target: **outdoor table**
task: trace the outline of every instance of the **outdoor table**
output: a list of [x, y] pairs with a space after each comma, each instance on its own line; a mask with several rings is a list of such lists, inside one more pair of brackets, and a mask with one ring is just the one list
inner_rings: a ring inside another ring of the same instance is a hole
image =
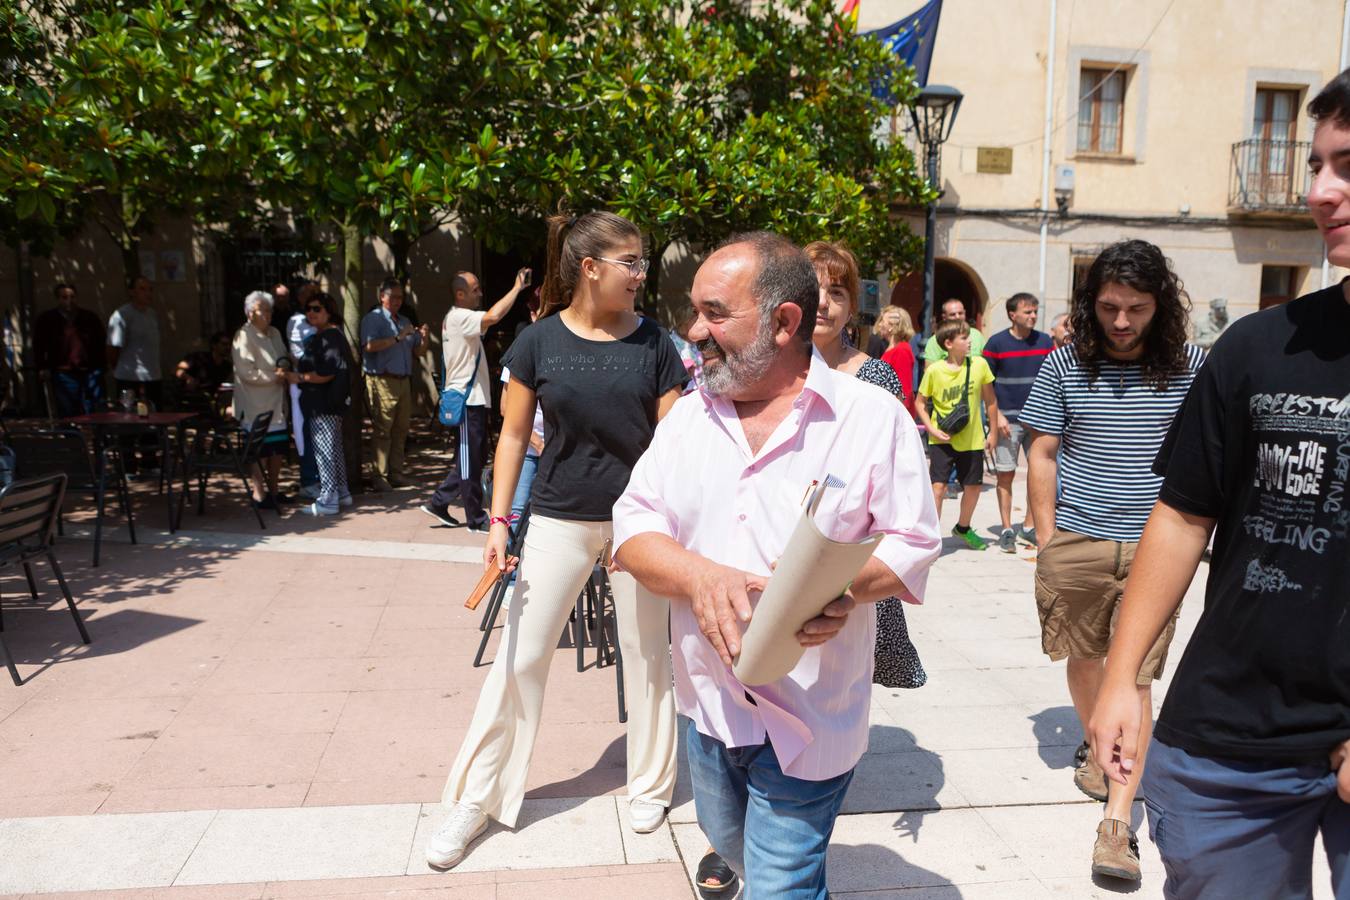
[[[111, 411], [78, 415], [64, 420], [75, 426], [91, 428], [94, 432], [96, 452], [106, 446], [109, 435], [158, 433], [160, 440], [170, 534], [175, 532], [178, 525], [175, 517], [174, 490], [173, 486], [176, 464], [183, 462], [184, 493], [189, 490], [184, 447], [185, 423], [199, 415], [193, 412], [154, 412], [143, 415], [131, 413]], [[176, 428], [176, 440], [170, 445], [169, 428]]]

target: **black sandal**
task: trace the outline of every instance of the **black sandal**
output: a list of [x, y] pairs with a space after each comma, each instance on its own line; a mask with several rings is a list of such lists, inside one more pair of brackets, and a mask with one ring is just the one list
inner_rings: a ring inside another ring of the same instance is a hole
[[700, 896], [706, 900], [724, 895], [734, 895], [738, 885], [738, 876], [715, 851], [710, 850], [701, 860], [696, 871], [696, 883]]

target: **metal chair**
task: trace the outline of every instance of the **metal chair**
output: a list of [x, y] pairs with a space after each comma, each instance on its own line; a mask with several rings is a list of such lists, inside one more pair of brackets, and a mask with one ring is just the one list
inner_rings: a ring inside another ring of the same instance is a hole
[[[76, 491], [92, 495], [96, 509], [95, 531], [92, 565], [99, 566], [101, 542], [108, 490], [114, 491], [128, 526], [131, 542], [137, 543], [133, 511], [121, 454], [115, 443], [92, 451], [83, 432], [75, 428], [10, 427], [7, 431], [7, 440], [16, 457], [16, 477], [32, 478], [60, 473], [67, 477], [66, 491]], [[58, 517], [58, 529], [63, 526]]]
[[[187, 468], [185, 480], [189, 482], [195, 475], [198, 483], [197, 514], [204, 514], [207, 478], [213, 472], [238, 475], [245, 494], [262, 530], [266, 527], [261, 511], [252, 500], [252, 490], [248, 480], [252, 471], [259, 463], [259, 456], [272, 419], [272, 411], [267, 411], [256, 416], [247, 430], [236, 425], [212, 424], [197, 429], [185, 460]], [[187, 491], [179, 497], [179, 520]]]
[[[91, 641], [53, 550], [54, 532], [64, 497], [67, 480], [64, 474], [58, 473], [33, 479], [17, 480], [0, 489], [0, 568], [16, 565], [23, 567], [32, 597], [37, 600], [38, 594], [31, 564], [34, 560], [45, 556], [55, 574], [83, 643], [88, 645]], [[0, 649], [15, 685], [20, 687], [23, 683], [3, 635], [3, 620], [0, 616]]]

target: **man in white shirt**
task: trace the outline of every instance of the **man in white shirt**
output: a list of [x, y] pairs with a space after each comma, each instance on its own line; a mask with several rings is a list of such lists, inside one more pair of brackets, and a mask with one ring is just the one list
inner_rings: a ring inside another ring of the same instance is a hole
[[519, 270], [512, 289], [487, 310], [480, 309], [483, 294], [480, 280], [468, 271], [458, 272], [451, 285], [453, 304], [442, 324], [442, 345], [445, 375], [443, 387], [468, 391], [463, 420], [459, 426], [459, 447], [454, 466], [428, 502], [420, 508], [441, 525], [455, 527], [461, 523], [448, 513], [448, 505], [457, 499], [463, 506], [467, 525], [472, 532], [487, 534], [489, 517], [484, 509], [481, 476], [487, 448], [488, 412], [492, 403], [487, 361], [483, 352], [482, 336], [505, 317], [522, 291], [530, 283], [531, 269]]
[[[881, 389], [829, 368], [810, 343], [819, 297], [813, 266], [800, 249], [775, 234], [741, 235], [709, 257], [696, 274], [691, 295], [696, 316], [688, 334], [705, 359], [700, 391], [681, 397], [660, 425], [613, 511], [615, 561], [653, 593], [671, 598], [671, 626], [677, 708], [688, 719], [687, 746], [699, 824], [715, 849], [746, 882], [749, 896], [788, 900], [826, 899], [825, 861], [830, 835], [858, 759], [866, 749], [875, 633], [874, 601], [893, 596], [920, 603], [930, 566], [942, 549], [938, 522], [918, 434], [903, 407]], [[856, 542], [871, 534], [884, 535], [874, 554], [844, 593], [796, 633], [805, 653], [789, 675], [763, 686], [746, 687], [730, 668], [754, 605], [799, 518], [803, 491], [819, 481], [829, 486], [814, 521], [833, 541]]]
[[[144, 400], [158, 410], [163, 406], [160, 352], [160, 332], [157, 314], [153, 306], [153, 284], [144, 276], [137, 276], [132, 282], [129, 294], [130, 301], [116, 309], [109, 318], [107, 336], [107, 363], [112, 368], [119, 399], [123, 391], [130, 391], [135, 398]], [[138, 441], [135, 437], [124, 436], [120, 439], [127, 472], [138, 472], [137, 461], [132, 451]], [[141, 442], [141, 463], [152, 469], [157, 463], [156, 441], [152, 438]]]

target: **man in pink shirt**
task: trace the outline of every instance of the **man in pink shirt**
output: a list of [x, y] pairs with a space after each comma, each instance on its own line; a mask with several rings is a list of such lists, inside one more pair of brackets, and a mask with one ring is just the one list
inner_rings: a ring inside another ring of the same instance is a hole
[[[704, 378], [699, 391], [681, 398], [662, 422], [613, 512], [617, 562], [652, 591], [672, 599], [671, 626], [678, 712], [690, 718], [687, 741], [698, 818], [706, 837], [747, 884], [747, 897], [804, 900], [825, 898], [825, 850], [854, 768], [866, 748], [875, 627], [874, 601], [895, 595], [920, 603], [929, 567], [940, 553], [940, 533], [918, 434], [900, 404], [879, 388], [831, 370], [810, 345], [819, 295], [813, 266], [799, 248], [770, 233], [734, 237], [699, 268], [691, 293], [696, 317], [688, 335], [704, 355]], [[800, 515], [800, 502], [809, 484], [829, 478], [843, 486], [828, 489], [815, 521], [835, 541], [856, 541], [876, 532], [886, 536], [849, 590], [797, 633], [806, 653], [790, 674], [771, 684], [747, 689], [730, 669], [757, 597]]]

